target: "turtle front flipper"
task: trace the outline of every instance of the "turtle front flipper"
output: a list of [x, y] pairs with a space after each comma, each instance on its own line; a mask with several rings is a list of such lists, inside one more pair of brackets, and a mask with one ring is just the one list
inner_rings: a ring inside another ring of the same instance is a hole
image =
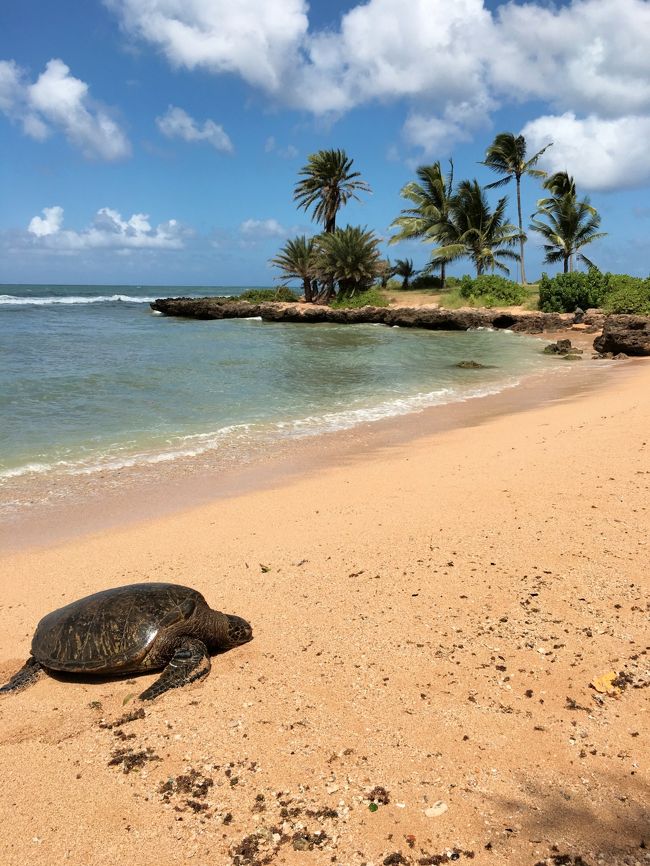
[[15, 674], [11, 678], [8, 683], [0, 687], [0, 693], [3, 693], [22, 690], [35, 682], [43, 672], [43, 669], [39, 662], [31, 655], [21, 669]]
[[207, 675], [210, 670], [210, 657], [206, 646], [201, 640], [193, 638], [181, 638], [178, 643], [173, 656], [159, 678], [138, 697], [142, 700], [152, 700], [168, 690], [186, 685]]

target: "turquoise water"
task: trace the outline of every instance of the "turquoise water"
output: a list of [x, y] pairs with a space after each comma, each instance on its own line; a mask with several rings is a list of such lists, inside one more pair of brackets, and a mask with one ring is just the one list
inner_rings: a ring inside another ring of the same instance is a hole
[[[501, 390], [550, 365], [538, 341], [504, 332], [443, 333], [376, 326], [307, 325], [264, 323], [258, 320], [195, 321], [153, 315], [148, 302], [158, 296], [235, 294], [242, 290], [229, 288], [89, 286], [26, 286], [0, 285], [0, 481], [49, 474], [79, 475], [213, 452], [227, 454], [232, 461], [256, 444], [313, 435]], [[459, 370], [453, 364], [470, 358], [495, 367], [484, 370]]]

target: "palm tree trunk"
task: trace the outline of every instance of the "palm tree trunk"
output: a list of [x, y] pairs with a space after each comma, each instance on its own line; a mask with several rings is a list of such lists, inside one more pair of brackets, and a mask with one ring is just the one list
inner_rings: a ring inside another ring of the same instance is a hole
[[303, 285], [305, 300], [307, 303], [311, 303], [313, 299], [312, 292], [312, 287], [311, 278], [305, 277], [303, 281]]
[[446, 262], [443, 261], [440, 266], [441, 270], [441, 288], [444, 292], [446, 288]]
[[525, 272], [524, 257], [524, 247], [523, 228], [521, 203], [520, 186], [520, 176], [516, 175], [517, 199], [520, 238], [520, 252], [521, 280], [523, 286], [527, 284]]
[[569, 261], [570, 257], [565, 255], [564, 260], [564, 272], [565, 274], [569, 272]]

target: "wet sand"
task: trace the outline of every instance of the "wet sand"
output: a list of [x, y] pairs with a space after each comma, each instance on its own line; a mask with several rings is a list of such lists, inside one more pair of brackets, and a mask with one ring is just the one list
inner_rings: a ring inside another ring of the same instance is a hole
[[[428, 864], [459, 860], [481, 864], [646, 863], [650, 844], [648, 768], [649, 605], [650, 363], [636, 360], [606, 370], [598, 387], [569, 388], [550, 402], [495, 408], [481, 411], [474, 400], [455, 410], [470, 415], [432, 430], [411, 418], [384, 435], [352, 430], [340, 457], [271, 476], [266, 487], [250, 483], [214, 499], [208, 482], [200, 506], [125, 525], [115, 518], [108, 530], [8, 553], [0, 560], [1, 677], [9, 677], [26, 657], [35, 623], [44, 613], [85, 594], [124, 583], [167, 580], [195, 586], [216, 607], [251, 620], [255, 641], [214, 658], [209, 678], [144, 706], [144, 716], [115, 725], [126, 714], [140, 709], [136, 696], [154, 677], [96, 682], [44, 678], [25, 692], [0, 698], [0, 757], [3, 769], [1, 863], [6, 864], [245, 864]], [[610, 670], [619, 675], [617, 694], [600, 694], [588, 684]]]

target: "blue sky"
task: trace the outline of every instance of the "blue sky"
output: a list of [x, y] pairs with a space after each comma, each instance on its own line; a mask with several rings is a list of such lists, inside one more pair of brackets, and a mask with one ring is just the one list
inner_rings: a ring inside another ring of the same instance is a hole
[[[21, 0], [0, 10], [0, 282], [270, 285], [275, 274], [267, 262], [289, 236], [316, 231], [307, 213], [296, 210], [291, 197], [298, 173], [310, 153], [327, 147], [344, 148], [374, 193], [346, 207], [338, 222], [366, 225], [387, 241], [391, 222], [405, 204], [398, 193], [418, 165], [453, 156], [457, 178], [495, 179], [479, 162], [496, 132], [524, 132], [531, 152], [552, 140], [544, 165], [550, 171], [567, 169], [601, 212], [607, 237], [588, 252], [602, 269], [649, 274], [650, 202], [650, 4], [645, 0], [576, 0], [566, 3], [488, 3], [478, 0], [371, 0], [367, 3], [282, 0]], [[389, 257], [412, 257], [418, 267], [427, 261], [427, 246], [412, 242], [385, 248]], [[527, 273], [534, 278], [542, 271], [542, 250], [532, 233], [527, 248]], [[540, 192], [535, 180], [524, 186], [524, 214], [531, 214]], [[453, 271], [470, 272], [469, 262], [460, 262]], [[517, 219], [510, 188], [510, 219]]]

